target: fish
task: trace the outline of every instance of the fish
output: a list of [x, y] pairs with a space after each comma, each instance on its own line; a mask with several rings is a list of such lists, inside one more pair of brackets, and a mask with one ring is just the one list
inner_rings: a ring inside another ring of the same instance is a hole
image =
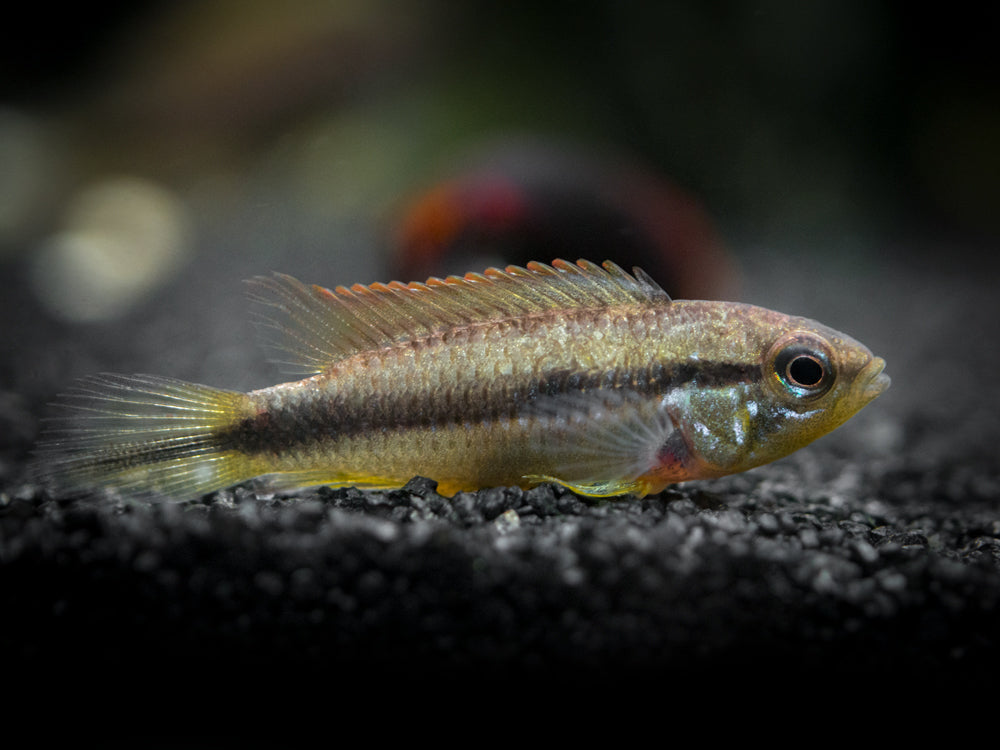
[[243, 394], [161, 376], [102, 374], [83, 379], [54, 403], [55, 412], [35, 453], [38, 463], [54, 491], [108, 488], [126, 495], [193, 499], [257, 478], [274, 492], [324, 485], [379, 490], [398, 488], [416, 476], [431, 478], [443, 496], [495, 486], [531, 487], [548, 481], [589, 497], [647, 496], [676, 483], [741, 472], [788, 455], [845, 422], [889, 387], [884, 360], [854, 339], [814, 321], [739, 302], [674, 300], [638, 266], [630, 274], [614, 263], [556, 260], [408, 283], [394, 282], [327, 289], [278, 273], [250, 281], [250, 294], [261, 310], [266, 342], [303, 378]]

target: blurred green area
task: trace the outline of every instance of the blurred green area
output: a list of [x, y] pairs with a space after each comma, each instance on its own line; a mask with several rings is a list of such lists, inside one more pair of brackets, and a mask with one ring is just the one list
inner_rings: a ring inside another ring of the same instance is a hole
[[933, 235], [989, 246], [1000, 238], [1000, 102], [997, 85], [996, 5], [958, 2], [945, 7], [859, 0], [664, 2], [392, 2], [388, 0], [147, 2], [24, 9], [20, 21], [7, 25], [0, 65], [0, 258], [29, 266], [38, 294], [56, 314], [74, 320], [114, 318], [183, 268], [221, 256], [237, 278], [278, 268], [330, 284], [384, 278], [394, 227], [407, 200], [449, 174], [486, 142], [526, 135], [597, 150], [613, 149], [696, 195], [736, 256], [750, 246], [819, 254], [859, 245], [872, 253], [900, 243], [918, 255]]

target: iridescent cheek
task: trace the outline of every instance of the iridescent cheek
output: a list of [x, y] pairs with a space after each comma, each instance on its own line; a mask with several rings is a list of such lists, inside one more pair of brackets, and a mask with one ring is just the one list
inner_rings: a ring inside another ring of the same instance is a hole
[[738, 465], [755, 442], [755, 423], [759, 411], [755, 389], [745, 386], [720, 389], [713, 394], [707, 394], [692, 414], [694, 448], [706, 460], [721, 467]]
[[805, 411], [798, 411], [784, 404], [772, 403], [760, 407], [757, 417], [754, 421], [752, 448], [748, 457], [748, 464], [757, 465], [782, 457], [813, 440], [822, 423], [823, 409], [815, 408]]

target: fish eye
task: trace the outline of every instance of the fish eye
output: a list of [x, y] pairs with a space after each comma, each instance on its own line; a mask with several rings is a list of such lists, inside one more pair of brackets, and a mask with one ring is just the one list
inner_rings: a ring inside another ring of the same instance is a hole
[[789, 340], [785, 340], [776, 345], [776, 353], [773, 358], [773, 372], [785, 390], [800, 399], [812, 399], [825, 393], [833, 386], [835, 374], [826, 351], [819, 341], [801, 336], [796, 336]]
[[785, 369], [786, 377], [785, 379], [799, 386], [809, 388], [816, 387], [822, 380], [824, 373], [824, 367], [822, 362], [812, 354], [799, 354], [790, 361]]

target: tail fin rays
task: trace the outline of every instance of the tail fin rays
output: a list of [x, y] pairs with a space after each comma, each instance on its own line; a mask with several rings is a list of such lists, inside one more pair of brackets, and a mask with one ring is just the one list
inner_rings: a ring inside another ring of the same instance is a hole
[[247, 395], [166, 378], [146, 375], [102, 375], [88, 377], [60, 397], [36, 453], [36, 471], [60, 490], [97, 486], [115, 487], [132, 494], [163, 495], [178, 498], [193, 498], [259, 475], [249, 458], [226, 444], [224, 430], [246, 413]]

